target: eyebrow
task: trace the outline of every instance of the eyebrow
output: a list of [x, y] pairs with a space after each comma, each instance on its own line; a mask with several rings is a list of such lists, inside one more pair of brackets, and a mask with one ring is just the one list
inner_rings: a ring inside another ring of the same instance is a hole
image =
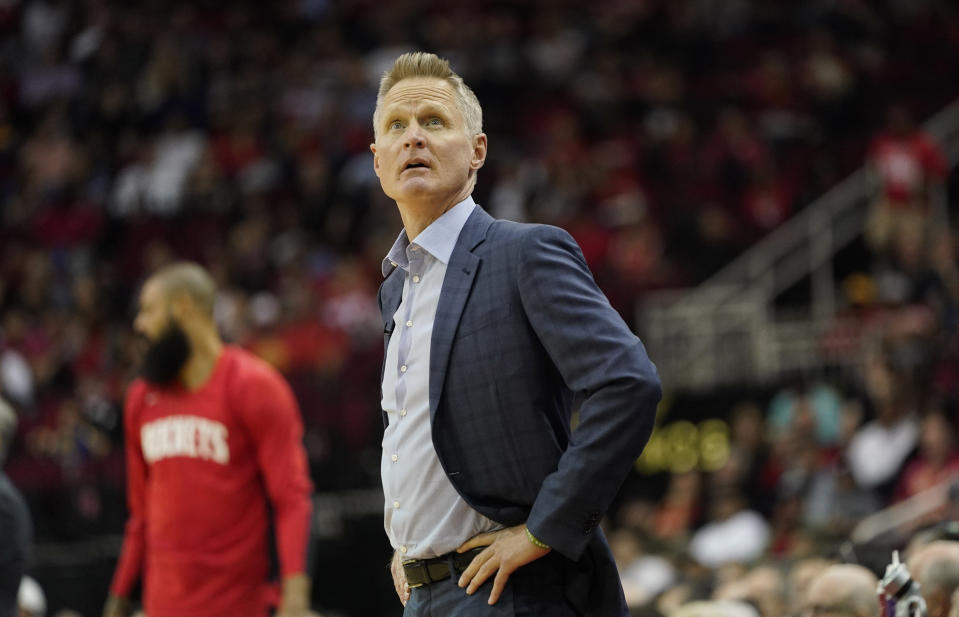
[[[417, 115], [421, 116], [426, 115], [438, 115], [449, 116], [451, 115], [447, 107], [438, 103], [430, 101], [422, 101], [418, 106], [418, 111]], [[397, 115], [399, 110], [404, 109], [408, 109], [408, 103], [392, 104], [386, 107], [382, 111], [383, 121], [388, 123]]]

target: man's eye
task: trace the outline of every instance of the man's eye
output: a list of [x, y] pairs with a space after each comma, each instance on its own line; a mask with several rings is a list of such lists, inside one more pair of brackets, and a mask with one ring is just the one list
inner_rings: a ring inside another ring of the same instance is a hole
[[389, 129], [392, 130], [398, 130], [403, 128], [403, 126], [401, 122], [397, 120], [395, 120], [389, 124]]
[[433, 117], [428, 120], [427, 125], [430, 126], [442, 126], [443, 124], [443, 120], [437, 117]]

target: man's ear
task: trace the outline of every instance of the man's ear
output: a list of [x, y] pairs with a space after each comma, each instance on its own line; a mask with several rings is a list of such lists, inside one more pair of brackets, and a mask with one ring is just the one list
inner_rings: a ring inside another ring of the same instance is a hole
[[470, 167], [471, 170], [478, 170], [484, 165], [487, 153], [487, 137], [485, 133], [481, 133], [473, 136], [473, 156], [471, 160]]
[[181, 292], [174, 295], [170, 300], [169, 310], [172, 317], [181, 322], [188, 320], [195, 307], [192, 298], [186, 293]]
[[373, 155], [373, 163], [374, 171], [377, 177], [380, 177], [379, 157], [378, 157], [375, 143], [371, 143], [369, 147]]

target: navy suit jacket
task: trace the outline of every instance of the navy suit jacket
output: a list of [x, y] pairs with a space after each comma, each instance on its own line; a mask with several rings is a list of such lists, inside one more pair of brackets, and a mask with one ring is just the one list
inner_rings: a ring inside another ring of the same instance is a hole
[[[566, 597], [586, 615], [607, 617], [627, 614], [617, 570], [598, 524], [650, 436], [661, 391], [658, 376], [641, 343], [599, 290], [574, 239], [560, 228], [496, 220], [477, 206], [462, 230], [448, 264], [434, 322], [431, 343], [429, 396], [432, 438], [438, 457], [453, 486], [470, 506], [491, 519], [509, 527], [526, 522], [531, 532], [565, 558], [556, 559], [566, 571]], [[402, 294], [404, 272], [394, 269], [382, 284], [378, 297], [388, 343]], [[573, 396], [580, 402], [578, 426], [570, 431]]]

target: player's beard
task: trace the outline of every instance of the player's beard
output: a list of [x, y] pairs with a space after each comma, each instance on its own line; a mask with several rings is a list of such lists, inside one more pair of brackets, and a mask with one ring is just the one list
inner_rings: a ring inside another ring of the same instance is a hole
[[178, 378], [181, 371], [191, 353], [190, 343], [183, 329], [171, 318], [167, 326], [157, 339], [150, 342], [143, 359], [141, 370], [142, 377], [147, 381], [155, 385], [162, 386], [169, 386]]

